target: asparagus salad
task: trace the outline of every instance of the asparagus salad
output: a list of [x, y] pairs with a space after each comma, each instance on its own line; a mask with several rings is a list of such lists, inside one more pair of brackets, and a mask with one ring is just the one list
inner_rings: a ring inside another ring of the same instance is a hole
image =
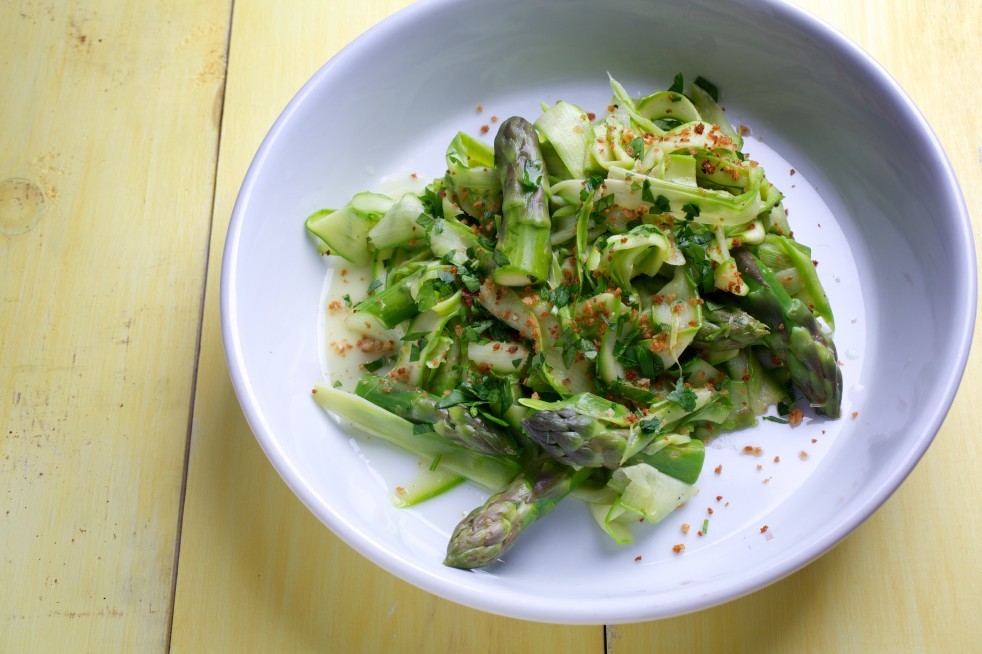
[[742, 151], [742, 139], [725, 118], [714, 86], [700, 77], [686, 89], [680, 74], [670, 89], [634, 99], [612, 78], [613, 101], [599, 117], [564, 100], [545, 108], [533, 124], [518, 116], [502, 121], [492, 144], [459, 132], [446, 150], [446, 173], [419, 192], [395, 197], [361, 192], [340, 209], [318, 211], [305, 224], [320, 252], [335, 255], [372, 271], [367, 297], [345, 309], [347, 325], [360, 335], [359, 350], [374, 354], [352, 392], [319, 383], [313, 397], [327, 411], [422, 458], [428, 478], [404, 504], [419, 502], [467, 479], [488, 489], [490, 497], [455, 526], [444, 564], [469, 570], [495, 563], [530, 525], [568, 496], [587, 502], [598, 525], [619, 543], [631, 542], [632, 530], [660, 521], [692, 495], [704, 463], [704, 442], [722, 432], [754, 426], [759, 418], [795, 424], [805, 403], [829, 419], [840, 416], [842, 379], [832, 338], [833, 315], [807, 246], [794, 240], [780, 192]]

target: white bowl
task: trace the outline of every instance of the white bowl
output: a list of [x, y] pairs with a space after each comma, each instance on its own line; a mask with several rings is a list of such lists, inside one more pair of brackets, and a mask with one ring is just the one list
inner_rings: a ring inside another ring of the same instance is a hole
[[[479, 609], [537, 621], [594, 624], [651, 620], [701, 609], [750, 593], [799, 569], [838, 543], [888, 498], [925, 452], [945, 417], [962, 375], [971, 339], [976, 301], [975, 259], [969, 217], [945, 154], [917, 109], [884, 70], [853, 44], [823, 23], [780, 1], [512, 0], [436, 0], [413, 5], [368, 31], [324, 66], [291, 101], [266, 137], [243, 183], [229, 228], [222, 274], [223, 334], [232, 381], [250, 425], [273, 465], [311, 511], [351, 546], [388, 571], [430, 592]], [[464, 486], [414, 509], [396, 509], [389, 500], [394, 486], [411, 480], [416, 463], [402, 453], [344, 432], [310, 400], [310, 387], [323, 378], [317, 320], [325, 266], [303, 233], [303, 218], [317, 208], [341, 206], [355, 193], [416, 172], [427, 179], [443, 173], [443, 150], [457, 129], [476, 134], [492, 115], [537, 117], [539, 103], [565, 99], [601, 113], [609, 101], [608, 71], [636, 95], [667, 87], [680, 70], [689, 80], [700, 74], [719, 85], [731, 120], [753, 129], [745, 147], [786, 194], [796, 236], [813, 247], [838, 320], [836, 336], [845, 380], [844, 419], [808, 422], [795, 430], [771, 423], [716, 439], [708, 448], [700, 495], [656, 527], [641, 528], [633, 545], [616, 546], [593, 525], [584, 507], [571, 500], [530, 530], [503, 563], [483, 572], [464, 572], [441, 565], [448, 534], [462, 515], [486, 497], [477, 487]], [[764, 448], [761, 458], [742, 454], [745, 444]], [[682, 555], [672, 553], [675, 542], [687, 545]], [[707, 518], [710, 530], [697, 536]]]

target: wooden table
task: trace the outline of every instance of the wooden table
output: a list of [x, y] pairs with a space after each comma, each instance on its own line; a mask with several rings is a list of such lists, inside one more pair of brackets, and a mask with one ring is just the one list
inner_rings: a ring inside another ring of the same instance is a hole
[[[228, 379], [219, 328], [218, 295], [222, 246], [234, 199], [251, 157], [280, 109], [315, 69], [365, 29], [407, 4], [408, 0], [266, 1], [9, 0], [0, 5], [0, 539], [0, 652], [102, 652], [106, 651], [567, 652], [703, 651], [842, 652], [982, 652], [982, 596], [980, 444], [982, 364], [976, 347], [959, 395], [934, 445], [902, 488], [850, 538], [814, 564], [771, 587], [724, 606], [676, 619], [630, 626], [562, 627], [497, 618], [438, 599], [383, 572], [344, 545], [302, 506], [269, 465], [246, 425]], [[979, 230], [982, 139], [982, 4], [972, 0], [797, 0], [870, 50], [912, 96], [947, 147]]]

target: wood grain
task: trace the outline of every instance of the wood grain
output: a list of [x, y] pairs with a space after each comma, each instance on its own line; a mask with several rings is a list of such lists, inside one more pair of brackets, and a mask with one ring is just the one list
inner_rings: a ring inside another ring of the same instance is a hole
[[229, 5], [182, 0], [161, 5], [139, 2], [0, 2], [0, 399], [0, 652], [161, 651], [166, 642], [171, 604], [179, 512], [218, 137], [213, 108], [220, 105]]

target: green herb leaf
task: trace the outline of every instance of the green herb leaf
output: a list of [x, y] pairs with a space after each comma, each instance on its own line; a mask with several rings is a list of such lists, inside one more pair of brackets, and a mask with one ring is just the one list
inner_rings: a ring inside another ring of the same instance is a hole
[[374, 372], [378, 370], [382, 367], [387, 363], [387, 358], [383, 356], [375, 360], [363, 364], [364, 369], [369, 372]]
[[[656, 126], [665, 131], [669, 131], [684, 124], [684, 121], [673, 118], [660, 118], [653, 121]], [[673, 98], [673, 102], [680, 101]]]
[[581, 191], [579, 196], [581, 201], [585, 202], [591, 198], [596, 190], [601, 187], [604, 181], [604, 178], [598, 175], [590, 175], [584, 182], [584, 187]]
[[707, 257], [704, 249], [698, 245], [689, 244], [681, 249], [686, 259], [686, 264], [699, 292], [704, 294], [712, 292], [715, 287], [715, 278], [711, 260]]
[[693, 223], [688, 224], [681, 224], [674, 232], [677, 244], [681, 247], [691, 245], [695, 245], [703, 248], [713, 241], [715, 237], [713, 233], [704, 225]]
[[648, 202], [653, 204], [655, 200], [651, 191], [651, 187], [650, 180], [644, 179], [642, 187], [642, 201]]
[[703, 77], [699, 76], [695, 80], [694, 84], [708, 93], [715, 102], [719, 102], [719, 95], [717, 87]]
[[[539, 293], [543, 300], [550, 302], [558, 308], [562, 308], [568, 306], [571, 301], [574, 288], [567, 285], [561, 285], [550, 291], [545, 289]], [[578, 287], [575, 288], [578, 292]]]
[[773, 416], [763, 416], [763, 419], [773, 422], [781, 424], [789, 424], [788, 420], [784, 418]]
[[490, 327], [491, 323], [490, 319], [485, 321], [479, 321], [465, 326], [461, 335], [463, 340], [469, 342], [475, 342], [481, 340], [481, 334]]
[[793, 383], [789, 380], [785, 387], [788, 399], [785, 401], [779, 401], [777, 405], [777, 411], [780, 416], [784, 417], [788, 416], [793, 408], [797, 395], [796, 389]]
[[353, 307], [353, 303], [349, 294], [344, 294], [342, 297], [343, 303], [344, 301], [345, 306], [349, 307]]
[[684, 82], [682, 73], [680, 72], [675, 75], [673, 83], [669, 88], [668, 91], [676, 93], [682, 93], [684, 88]]
[[449, 407], [467, 402], [469, 398], [464, 392], [464, 391], [458, 388], [459, 389], [454, 389], [448, 394], [443, 396], [436, 404], [436, 408], [441, 409], [449, 408]]
[[642, 188], [642, 201], [650, 203], [654, 205], [649, 209], [649, 213], [656, 214], [665, 213], [670, 211], [670, 204], [668, 199], [663, 195], [654, 196], [651, 190], [650, 180], [645, 179]]
[[416, 296], [416, 302], [417, 308], [420, 313], [427, 311], [437, 304], [439, 300], [434, 284], [423, 284], [419, 289]]
[[459, 273], [461, 281], [470, 293], [477, 292], [481, 285], [480, 279], [472, 272], [465, 269], [464, 271]]
[[441, 196], [431, 188], [426, 188], [420, 198], [421, 202], [426, 210], [431, 216], [440, 218], [444, 217], [443, 208], [443, 201]]
[[563, 347], [562, 354], [562, 360], [565, 367], [568, 368], [572, 365], [576, 352], [575, 347], [570, 345]]
[[682, 206], [682, 209], [685, 214], [687, 220], [692, 220], [700, 215], [701, 211], [698, 205], [693, 202], [691, 202]]
[[671, 325], [653, 320], [649, 322], [649, 327], [654, 334], [658, 334], [665, 333], [671, 331]]
[[429, 230], [433, 225], [435, 221], [433, 217], [425, 213], [421, 213], [417, 218], [416, 223], [425, 230]]
[[635, 355], [637, 359], [639, 371], [644, 378], [653, 379], [664, 370], [664, 365], [659, 357], [655, 357], [652, 351], [644, 345], [639, 344], [635, 346]]
[[674, 402], [687, 412], [691, 412], [695, 410], [697, 401], [697, 397], [695, 392], [685, 386], [682, 378], [680, 377], [676, 385], [674, 390], [667, 395], [667, 399]]
[[644, 141], [640, 136], [633, 139], [628, 145], [629, 150], [632, 157], [637, 160], [642, 159], [644, 155]]
[[381, 287], [383, 283], [381, 279], [374, 279], [370, 284], [367, 289], [368, 295], [374, 294], [374, 291]]
[[468, 259], [466, 254], [457, 249], [453, 249], [443, 256], [442, 262], [459, 267], [467, 265]]
[[696, 223], [682, 223], [675, 231], [676, 243], [685, 256], [687, 268], [700, 293], [708, 293], [712, 291], [715, 284], [712, 263], [706, 255], [706, 246], [714, 240], [714, 235], [706, 226]]
[[[477, 237], [478, 242], [483, 249], [489, 252], [495, 250], [495, 241], [487, 235], [483, 234], [478, 234]], [[468, 255], [473, 259], [473, 252]]]
[[462, 340], [469, 342], [476, 342], [481, 340], [484, 333], [487, 332], [487, 337], [492, 340], [503, 341], [508, 341], [515, 340], [513, 330], [499, 320], [491, 318], [474, 322], [464, 327], [462, 334]]
[[615, 346], [614, 353], [615, 359], [626, 368], [637, 369], [639, 365], [637, 358], [635, 347], [625, 347], [618, 352], [618, 346], [622, 344], [616, 344]]
[[523, 166], [520, 183], [525, 190], [533, 191], [537, 189], [541, 186], [542, 178], [541, 166], [536, 162], [530, 159], [526, 159]]
[[423, 350], [425, 350], [427, 343], [427, 338], [424, 337], [413, 343], [410, 348], [410, 356], [409, 358], [410, 362], [415, 362], [419, 360]]
[[615, 201], [615, 197], [612, 193], [601, 198], [594, 203], [594, 213], [598, 213], [614, 206]]

